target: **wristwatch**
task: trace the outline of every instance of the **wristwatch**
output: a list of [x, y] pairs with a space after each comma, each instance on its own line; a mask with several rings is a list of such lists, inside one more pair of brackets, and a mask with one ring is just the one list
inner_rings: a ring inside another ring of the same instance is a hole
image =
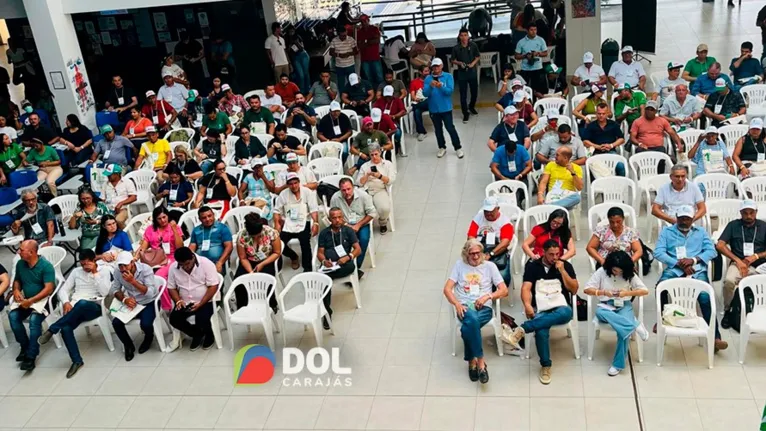
[[489, 255], [491, 258], [495, 257], [495, 253], [494, 251], [490, 251]]

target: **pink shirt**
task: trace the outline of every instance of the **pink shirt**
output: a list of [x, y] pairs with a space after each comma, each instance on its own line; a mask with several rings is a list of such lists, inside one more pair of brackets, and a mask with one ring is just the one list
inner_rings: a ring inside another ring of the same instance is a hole
[[200, 255], [196, 255], [197, 263], [189, 274], [179, 267], [178, 263], [173, 263], [169, 268], [167, 289], [177, 289], [182, 300], [187, 303], [199, 303], [204, 296], [209, 287], [219, 285], [219, 274], [214, 263], [208, 259]]
[[[148, 242], [150, 248], [155, 249], [162, 249], [162, 243], [170, 243], [170, 253], [166, 252], [169, 262], [173, 262], [174, 258], [173, 254], [176, 248], [174, 235], [170, 225], [167, 225], [165, 228], [158, 231], [154, 229], [153, 225], [149, 225], [144, 234], [143, 239]], [[183, 235], [180, 229], [177, 225], [174, 229], [178, 230], [179, 235]]]

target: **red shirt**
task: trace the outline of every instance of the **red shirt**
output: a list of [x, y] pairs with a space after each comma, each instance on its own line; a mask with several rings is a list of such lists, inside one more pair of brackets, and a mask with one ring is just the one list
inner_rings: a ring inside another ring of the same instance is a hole
[[388, 135], [390, 131], [395, 130], [397, 127], [393, 120], [389, 115], [383, 114], [380, 122], [375, 124], [374, 125], [374, 129], [378, 130]]
[[[506, 239], [510, 241], [512, 240], [514, 232], [513, 225], [509, 223], [501, 225], [499, 232], [499, 241], [506, 240]], [[479, 231], [480, 227], [476, 220], [472, 220], [468, 231], [467, 236], [472, 237], [478, 237], [480, 233]], [[485, 232], [481, 232], [482, 235], [485, 235]]]
[[170, 116], [174, 111], [173, 107], [164, 100], [157, 100], [153, 106], [150, 104], [144, 104], [141, 109], [141, 112], [143, 116], [153, 122], [154, 122], [154, 116], [157, 116], [157, 120], [156, 125], [163, 128], [166, 124], [165, 115]]
[[529, 103], [525, 103], [523, 109], [520, 110], [519, 118], [524, 120], [524, 121], [528, 126], [531, 121], [532, 121], [532, 117], [530, 116], [534, 113], [534, 109], [533, 106]]
[[285, 87], [279, 82], [275, 87], [275, 93], [281, 97], [282, 101], [285, 105], [292, 103], [295, 99], [295, 95], [301, 91], [296, 84], [290, 81]]
[[[360, 48], [361, 61], [380, 61], [380, 32], [377, 27], [370, 25], [366, 27], [360, 27], [357, 31], [356, 35]], [[374, 39], [379, 42], [363, 46], [366, 40], [372, 40]]]
[[551, 239], [552, 239], [558, 242], [561, 249], [562, 255], [564, 251], [564, 247], [561, 242], [561, 238], [558, 236], [551, 236], [553, 232], [545, 232], [543, 227], [537, 224], [531, 231], [531, 235], [535, 237], [535, 241], [533, 249], [533, 253], [542, 256], [544, 252], [543, 247], [544, 243]]
[[[402, 100], [397, 97], [392, 97], [392, 99], [388, 101], [383, 98], [378, 99], [373, 105], [373, 108], [379, 108], [383, 112], [384, 116], [395, 115], [405, 110], [405, 108]], [[391, 110], [387, 115], [385, 110]]]
[[424, 87], [424, 80], [421, 78], [417, 78], [413, 80], [412, 79], [410, 86], [410, 92], [417, 92], [418, 90], [422, 90]]

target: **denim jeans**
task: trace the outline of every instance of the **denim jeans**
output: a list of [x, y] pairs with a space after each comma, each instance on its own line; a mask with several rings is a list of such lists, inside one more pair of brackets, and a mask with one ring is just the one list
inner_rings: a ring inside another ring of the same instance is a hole
[[442, 149], [446, 149], [446, 143], [444, 137], [444, 128], [446, 128], [450, 136], [454, 149], [457, 150], [461, 149], [460, 139], [454, 126], [454, 124], [451, 109], [450, 111], [436, 113], [431, 111], [430, 116], [434, 125], [438, 148]]
[[579, 191], [578, 191], [553, 202], [552, 200], [551, 204], [558, 205], [563, 207], [567, 209], [571, 209], [581, 202], [581, 196]]
[[485, 306], [478, 310], [470, 307], [465, 311], [461, 327], [461, 334], [464, 344], [464, 361], [470, 361], [475, 358], [483, 358], [483, 350], [481, 334], [481, 328], [489, 322], [493, 316], [493, 311], [491, 307]]
[[335, 67], [337, 78], [338, 89], [341, 94], [345, 91], [346, 86], [348, 83], [348, 76], [355, 73], [355, 65], [351, 65], [347, 67], [341, 67], [337, 66]]
[[419, 134], [427, 134], [423, 123], [422, 113], [428, 111], [428, 102], [429, 101], [425, 100], [418, 103], [412, 105], [412, 110], [415, 124], [416, 132]]
[[74, 305], [72, 309], [49, 327], [49, 331], [54, 334], [61, 333], [65, 345], [68, 351], [72, 363], [82, 363], [83, 361], [74, 335], [74, 331], [80, 324], [97, 318], [101, 316], [101, 307], [99, 303], [93, 301], [83, 300], [79, 300]]
[[[721, 339], [721, 336], [717, 319], [712, 314], [710, 299], [708, 292], [701, 292], [699, 295], [697, 300], [704, 319], [709, 325], [711, 322], [711, 318], [715, 319], [715, 339]], [[697, 272], [691, 277], [708, 283], [707, 269], [706, 267], [704, 270]], [[676, 275], [670, 272], [671, 268], [665, 268], [658, 283], [671, 278], [676, 278]], [[665, 290], [661, 295], [660, 301], [662, 310], [670, 301], [670, 294]]]
[[214, 160], [208, 159], [206, 159], [199, 163], [201, 169], [203, 173], [203, 175], [207, 175], [212, 169]]
[[549, 331], [551, 327], [565, 324], [571, 320], [573, 315], [571, 307], [567, 306], [561, 306], [548, 311], [536, 312], [533, 319], [525, 321], [521, 326], [526, 333], [535, 332], [536, 347], [541, 366], [546, 367], [550, 367], [552, 363], [550, 357], [549, 337], [550, 337]]
[[366, 78], [372, 84], [373, 88], [377, 88], [379, 84], [383, 81], [383, 72], [381, 63], [380, 59], [372, 61], [363, 61], [361, 65], [363, 74]]
[[[9, 322], [16, 340], [20, 345], [21, 351], [26, 353], [26, 358], [34, 360], [39, 354], [39, 346], [38, 339], [42, 333], [42, 324], [46, 316], [36, 312], [31, 308], [26, 309], [18, 308], [9, 313]], [[23, 323], [29, 317], [29, 337]]]
[[358, 229], [360, 230], [356, 233], [360, 243], [361, 253], [356, 260], [358, 269], [361, 269], [366, 254], [370, 239], [371, 234], [369, 224], [368, 224]]
[[[478, 85], [477, 78], [475, 77], [471, 79], [459, 79], [458, 84], [460, 95], [460, 104], [462, 113], [465, 117], [470, 114], [469, 109], [475, 109], [478, 93]], [[468, 97], [467, 93], [469, 89], [471, 94], [470, 103], [468, 101]]]
[[[629, 345], [629, 337], [635, 330], [639, 324], [633, 313], [632, 303], [627, 299], [623, 306], [612, 311], [597, 307], [596, 312], [596, 316], [600, 322], [609, 324], [615, 331], [617, 335], [617, 344], [615, 353], [612, 364], [613, 367], [621, 370], [625, 368], [625, 360]], [[607, 302], [613, 306], [613, 300]]]
[[306, 94], [309, 90], [311, 86], [311, 82], [309, 68], [309, 64], [310, 58], [307, 52], [305, 50], [296, 54], [293, 65], [295, 74], [297, 79], [296, 83], [303, 93]]
[[[156, 314], [153, 303], [150, 303], [135, 317], [139, 319], [141, 329], [144, 333], [145, 338], [148, 337], [150, 338], [154, 336], [154, 331], [153, 324], [156, 317]], [[115, 317], [112, 321], [113, 326], [118, 337], [123, 344], [126, 350], [135, 350], [135, 347], [131, 338], [126, 329], [125, 324], [120, 320]]]

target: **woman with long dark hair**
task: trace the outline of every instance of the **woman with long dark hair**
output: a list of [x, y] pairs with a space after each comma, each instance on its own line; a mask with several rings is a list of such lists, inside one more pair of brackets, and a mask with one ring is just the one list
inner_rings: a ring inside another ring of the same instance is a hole
[[[138, 250], [134, 254], [146, 264], [161, 265], [155, 274], [161, 277], [167, 279], [170, 264], [174, 262], [173, 254], [177, 248], [183, 247], [183, 235], [181, 230], [175, 221], [171, 220], [168, 210], [163, 205], [154, 209], [152, 213], [152, 221], [151, 225], [147, 227]], [[155, 256], [162, 251], [167, 260], [163, 263]]]
[[23, 165], [26, 165], [26, 154], [22, 146], [17, 143], [12, 141], [9, 135], [0, 133], [0, 184], [7, 185], [9, 181], [8, 175]]
[[[276, 276], [275, 263], [281, 270], [282, 262], [281, 256], [282, 244], [279, 234], [276, 230], [268, 226], [268, 221], [255, 213], [245, 215], [244, 228], [239, 233], [236, 247], [240, 264], [234, 278], [250, 273], [264, 273]], [[248, 302], [247, 291], [244, 286], [238, 286], [235, 290], [235, 296], [238, 308], [244, 307]], [[276, 294], [270, 299], [270, 306], [276, 314], [277, 308]]]
[[100, 223], [103, 216], [111, 214], [111, 212], [101, 200], [97, 197], [93, 191], [88, 188], [83, 188], [78, 193], [78, 204], [77, 209], [69, 220], [69, 229], [75, 229], [80, 228], [82, 232], [80, 240], [80, 249], [83, 250], [87, 249], [94, 250], [97, 244], [97, 239], [101, 230]]
[[561, 260], [570, 260], [576, 253], [575, 245], [569, 227], [568, 214], [565, 210], [557, 209], [550, 214], [547, 221], [532, 228], [530, 236], [525, 239], [522, 245], [523, 252], [531, 259], [539, 259], [543, 254], [543, 244], [549, 240], [554, 240], [558, 242], [562, 252]]
[[105, 262], [115, 262], [117, 255], [120, 251], [126, 251], [133, 252], [132, 244], [127, 233], [119, 228], [115, 216], [111, 214], [107, 214], [101, 217], [100, 226], [100, 230], [96, 242], [95, 250], [96, 254], [96, 260], [101, 260]]
[[178, 222], [181, 215], [191, 202], [193, 198], [194, 189], [191, 183], [186, 180], [180, 168], [175, 165], [169, 165], [165, 172], [169, 176], [169, 181], [164, 182], [159, 188], [155, 196], [158, 201], [164, 198], [166, 199], [166, 207], [178, 209], [181, 211], [171, 211], [171, 220]]
[[93, 134], [88, 128], [83, 126], [78, 116], [74, 114], [69, 114], [66, 118], [65, 123], [66, 127], [63, 128], [59, 143], [67, 146], [66, 154], [69, 165], [75, 167], [87, 160], [89, 160], [93, 153], [93, 148], [92, 143]]
[[421, 32], [417, 34], [415, 42], [410, 49], [409, 54], [410, 62], [413, 67], [417, 69], [422, 65], [430, 66], [433, 58], [436, 54], [436, 50], [434, 44], [429, 40], [424, 32]]
[[630, 337], [635, 331], [644, 342], [648, 339], [649, 333], [642, 323], [635, 318], [631, 301], [632, 297], [648, 295], [648, 290], [640, 278], [634, 271], [634, 264], [629, 255], [623, 251], [616, 251], [607, 255], [603, 266], [596, 271], [585, 285], [584, 292], [599, 301], [595, 314], [599, 321], [610, 325], [617, 334], [617, 344], [613, 361], [608, 370], [608, 375], [615, 376], [625, 368], [625, 359], [628, 349]]

